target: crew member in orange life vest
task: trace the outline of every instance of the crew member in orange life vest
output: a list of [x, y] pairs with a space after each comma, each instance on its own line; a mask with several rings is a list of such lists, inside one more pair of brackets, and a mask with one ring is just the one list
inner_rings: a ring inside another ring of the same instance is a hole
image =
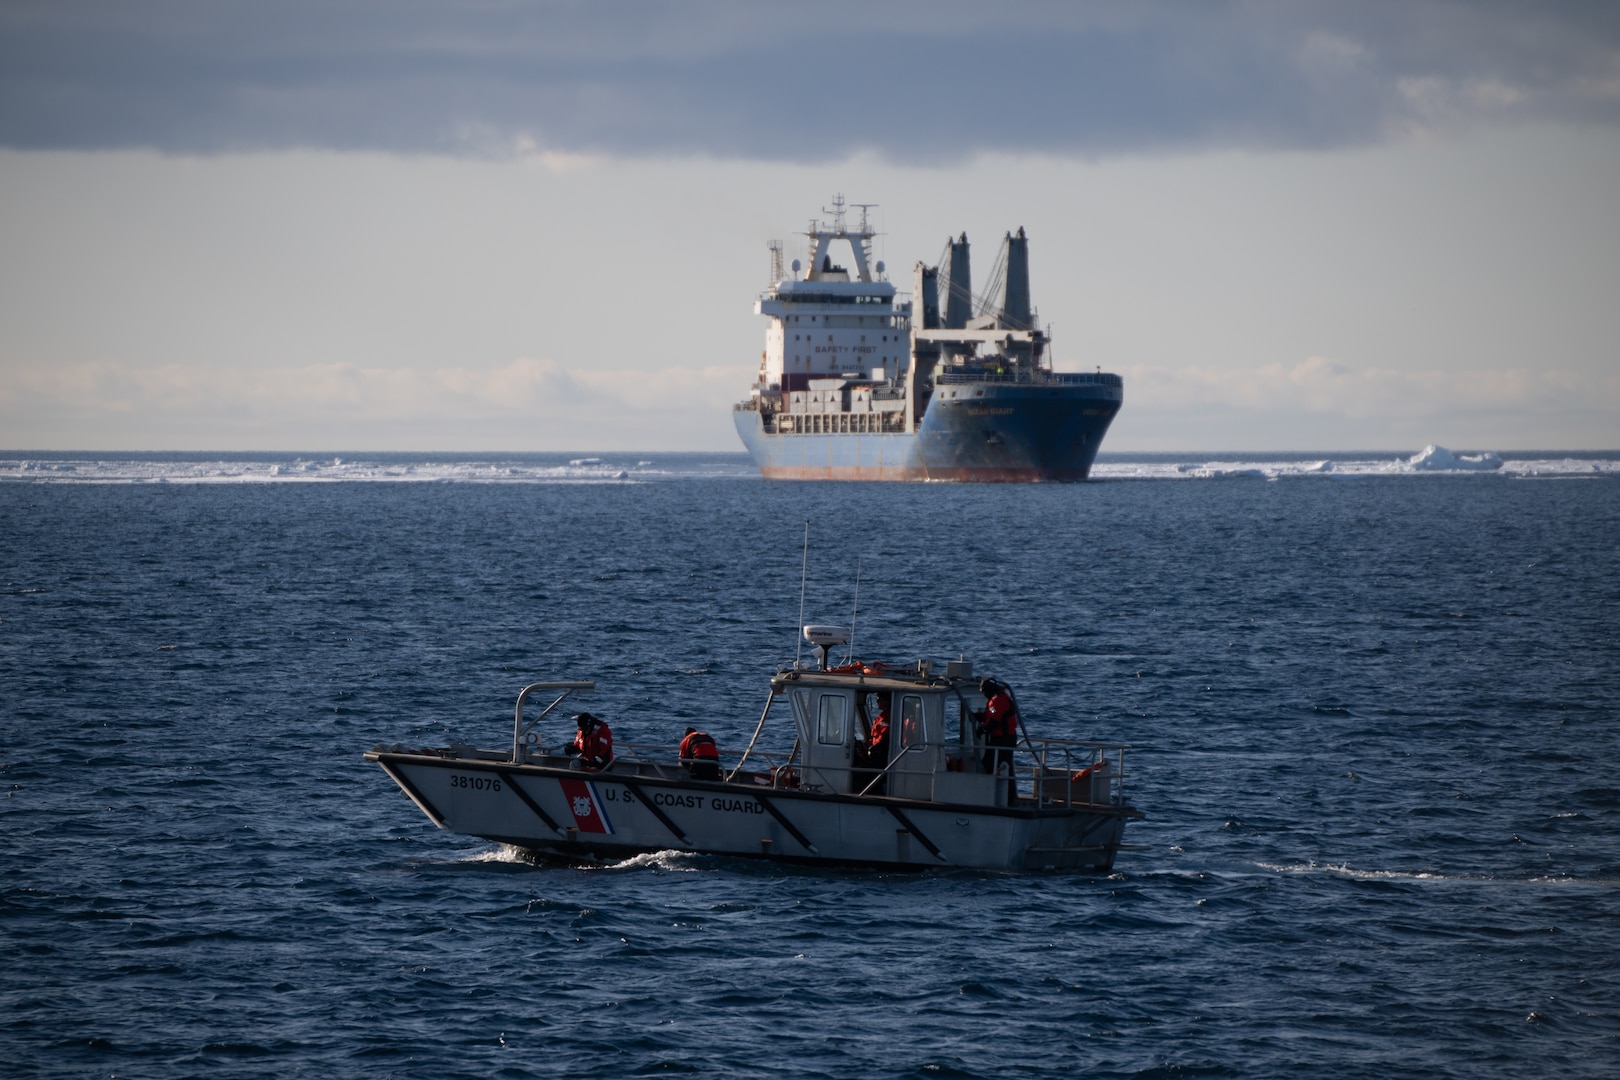
[[871, 725], [868, 743], [869, 761], [876, 767], [881, 768], [887, 765], [888, 759], [887, 737], [889, 729], [888, 712], [891, 702], [891, 695], [887, 693], [878, 695], [878, 711]]
[[983, 761], [986, 771], [994, 776], [1004, 763], [1009, 774], [1008, 805], [1016, 801], [1017, 789], [1012, 770], [1013, 749], [1017, 742], [1018, 717], [1011, 697], [1007, 689], [992, 679], [987, 678], [981, 681], [980, 690], [987, 700], [979, 730], [985, 737], [986, 749]]
[[588, 712], [582, 712], [575, 717], [578, 730], [575, 740], [565, 751], [570, 755], [579, 755], [583, 769], [598, 771], [606, 768], [612, 759], [612, 734], [608, 725]]
[[718, 749], [712, 737], [691, 727], [687, 727], [679, 749], [679, 759], [693, 780], [718, 781], [722, 779]]
[[892, 694], [880, 692], [877, 696], [877, 711], [870, 724], [868, 737], [865, 747], [857, 748], [862, 751], [857, 765], [865, 767], [856, 774], [856, 792], [862, 791], [875, 779], [868, 794], [883, 795], [886, 788], [886, 776], [877, 775], [888, 763], [889, 749], [887, 738], [889, 731], [888, 713], [892, 702]]

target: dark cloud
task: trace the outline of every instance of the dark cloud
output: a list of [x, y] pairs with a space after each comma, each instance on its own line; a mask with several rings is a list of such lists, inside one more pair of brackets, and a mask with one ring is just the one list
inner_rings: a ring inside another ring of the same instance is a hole
[[1012, 150], [1083, 156], [1193, 148], [1312, 148], [1371, 143], [1409, 132], [1539, 120], [1613, 125], [1620, 121], [1620, 5], [1416, 2], [1083, 4], [827, 3], [416, 3], [11, 2], [0, 7], [0, 144], [22, 148], [149, 148], [184, 154], [306, 147], [407, 153], [502, 154], [527, 143], [558, 151], [819, 161], [869, 149], [898, 161], [940, 163], [986, 151]]

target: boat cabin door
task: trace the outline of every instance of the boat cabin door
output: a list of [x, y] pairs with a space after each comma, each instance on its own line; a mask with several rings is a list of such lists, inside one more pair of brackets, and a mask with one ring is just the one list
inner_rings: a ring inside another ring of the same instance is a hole
[[850, 789], [854, 734], [854, 693], [846, 688], [796, 687], [792, 693], [792, 705], [803, 751], [802, 787], [808, 790], [847, 793]]
[[897, 693], [898, 721], [890, 730], [898, 737], [895, 752], [900, 755], [899, 761], [891, 760], [888, 783], [888, 793], [903, 798], [933, 800], [935, 778], [944, 763], [942, 726], [943, 722], [943, 696], [936, 692], [922, 693]]

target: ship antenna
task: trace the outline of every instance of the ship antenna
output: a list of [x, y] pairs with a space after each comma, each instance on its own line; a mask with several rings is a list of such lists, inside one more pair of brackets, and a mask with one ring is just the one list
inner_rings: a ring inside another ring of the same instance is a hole
[[798, 670], [802, 651], [804, 616], [805, 586], [807, 571], [808, 537], [808, 518], [804, 526], [804, 535], [801, 571], [801, 600], [799, 612], [798, 625], [795, 630], [796, 646], [794, 669]]
[[855, 637], [856, 618], [858, 611], [858, 602], [861, 566], [861, 557], [857, 556], [857, 575], [855, 580], [854, 599], [847, 646], [846, 663], [853, 662], [853, 648]]

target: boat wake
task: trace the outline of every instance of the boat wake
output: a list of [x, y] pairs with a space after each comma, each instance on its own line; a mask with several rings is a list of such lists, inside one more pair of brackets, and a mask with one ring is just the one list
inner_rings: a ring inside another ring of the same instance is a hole
[[1378, 881], [1443, 882], [1492, 885], [1545, 885], [1550, 884], [1595, 885], [1609, 887], [1620, 886], [1620, 878], [1581, 878], [1569, 875], [1539, 875], [1527, 877], [1504, 877], [1486, 874], [1448, 873], [1432, 871], [1372, 870], [1352, 867], [1345, 863], [1336, 864], [1311, 862], [1301, 863], [1256, 863], [1261, 869], [1280, 874], [1318, 874], [1355, 880]]
[[464, 863], [497, 863], [514, 864], [529, 863], [533, 861], [525, 849], [511, 845], [499, 844], [494, 847], [470, 852], [453, 861]]
[[691, 873], [700, 873], [700, 868], [692, 863], [693, 857], [691, 853], [672, 849], [641, 854], [619, 861], [602, 865], [596, 869], [614, 871], [653, 869], [672, 872]]

